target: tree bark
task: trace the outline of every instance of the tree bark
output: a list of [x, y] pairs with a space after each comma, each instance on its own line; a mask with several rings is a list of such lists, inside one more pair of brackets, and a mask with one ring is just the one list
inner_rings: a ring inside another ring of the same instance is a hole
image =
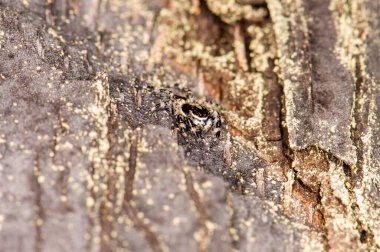
[[[14, 1], [0, 0], [0, 251], [305, 251], [377, 251], [380, 246], [380, 6], [377, 1], [307, 0], [131, 0], [127, 1], [33, 0]], [[198, 102], [205, 98], [224, 118], [220, 139], [216, 139], [210, 134], [200, 138], [178, 133], [172, 113], [155, 108], [168, 100], [168, 93], [191, 93]]]

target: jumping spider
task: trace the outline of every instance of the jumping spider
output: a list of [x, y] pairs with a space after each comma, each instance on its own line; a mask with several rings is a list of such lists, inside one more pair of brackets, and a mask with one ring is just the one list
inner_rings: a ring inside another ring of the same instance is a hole
[[222, 119], [219, 113], [211, 107], [211, 105], [203, 101], [198, 101], [190, 97], [183, 96], [179, 95], [175, 95], [169, 91], [169, 96], [167, 101], [162, 101], [157, 107], [163, 109], [167, 109], [175, 119], [175, 125], [184, 136], [187, 136], [186, 132], [190, 132], [199, 138], [208, 134], [211, 130], [216, 138], [219, 138], [221, 133]]

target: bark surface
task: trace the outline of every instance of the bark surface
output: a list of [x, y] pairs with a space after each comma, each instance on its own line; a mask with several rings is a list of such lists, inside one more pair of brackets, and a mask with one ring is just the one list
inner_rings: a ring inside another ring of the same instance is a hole
[[[295, 0], [52, 0], [0, 0], [0, 251], [330, 251], [377, 251], [380, 245], [380, 2], [368, 0]], [[200, 138], [178, 134], [172, 113], [155, 108], [167, 100], [169, 92], [179, 93], [190, 92], [196, 99], [207, 98], [224, 119], [221, 136], [217, 141], [211, 135]]]

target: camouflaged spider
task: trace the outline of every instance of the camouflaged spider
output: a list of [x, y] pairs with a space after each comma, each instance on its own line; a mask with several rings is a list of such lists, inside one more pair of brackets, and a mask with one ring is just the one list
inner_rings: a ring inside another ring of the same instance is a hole
[[220, 138], [221, 131], [222, 119], [219, 113], [211, 107], [211, 105], [203, 101], [197, 101], [192, 98], [176, 95], [170, 92], [167, 101], [161, 101], [160, 104], [156, 106], [157, 108], [166, 109], [170, 112], [175, 119], [175, 125], [184, 136], [187, 136], [186, 132], [190, 132], [199, 138], [207, 134], [212, 130], [216, 138]]

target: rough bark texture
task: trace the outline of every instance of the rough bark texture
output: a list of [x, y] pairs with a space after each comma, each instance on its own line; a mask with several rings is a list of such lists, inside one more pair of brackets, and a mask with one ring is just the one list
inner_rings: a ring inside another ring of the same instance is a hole
[[[22, 0], [0, 0], [0, 251], [322, 251], [377, 251], [380, 247], [380, 2], [368, 0], [127, 0]], [[171, 113], [153, 108], [164, 101], [167, 91], [180, 92], [188, 89], [196, 98], [206, 97], [216, 103], [225, 121], [220, 139], [185, 137], [177, 133]]]

